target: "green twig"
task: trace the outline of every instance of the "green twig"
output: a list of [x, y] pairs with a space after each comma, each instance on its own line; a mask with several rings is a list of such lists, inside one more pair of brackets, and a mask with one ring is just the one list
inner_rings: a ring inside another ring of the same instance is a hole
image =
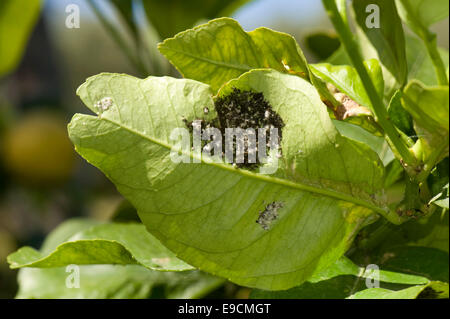
[[434, 67], [439, 85], [449, 85], [447, 77], [444, 63], [438, 51], [436, 38], [436, 34], [435, 34], [427, 30], [426, 29], [426, 33], [423, 35], [422, 39], [425, 45]]

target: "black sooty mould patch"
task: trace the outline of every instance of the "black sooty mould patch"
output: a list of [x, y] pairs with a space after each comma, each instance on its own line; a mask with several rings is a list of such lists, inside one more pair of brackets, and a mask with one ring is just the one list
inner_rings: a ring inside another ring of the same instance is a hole
[[[232, 92], [226, 96], [217, 98], [215, 102], [215, 108], [218, 115], [215, 119], [208, 121], [200, 119], [202, 131], [206, 128], [211, 127], [216, 127], [221, 131], [223, 140], [221, 145], [225, 145], [225, 128], [241, 128], [245, 130], [250, 128], [254, 129], [256, 134], [258, 128], [265, 128], [267, 133], [266, 136], [266, 145], [270, 139], [268, 133], [271, 128], [278, 128], [278, 145], [281, 145], [282, 133], [282, 129], [285, 124], [279, 115], [273, 110], [271, 105], [265, 99], [263, 93], [258, 92], [246, 91], [234, 88]], [[245, 144], [244, 155], [244, 163], [235, 163], [232, 165], [239, 168], [256, 169], [260, 164], [258, 156], [255, 163], [249, 163], [248, 158], [248, 148]], [[192, 122], [185, 121], [185, 125], [192, 131]], [[209, 113], [209, 109], [205, 107], [202, 112], [206, 115]], [[234, 152], [236, 149], [236, 144], [234, 141]], [[281, 152], [281, 148], [278, 150]]]
[[258, 223], [265, 230], [269, 230], [273, 221], [275, 221], [278, 217], [278, 210], [282, 208], [284, 203], [280, 202], [275, 202], [275, 201], [270, 203], [266, 206], [264, 210], [259, 212], [259, 216], [255, 223]]
[[[217, 99], [215, 103], [215, 107], [217, 111], [221, 127], [236, 128], [240, 127], [244, 129], [251, 128], [270, 128], [270, 125], [279, 128], [283, 128], [284, 124], [280, 116], [273, 111], [272, 107], [264, 98], [263, 93], [257, 93], [249, 91], [242, 91], [236, 88], [234, 88], [231, 94]], [[279, 134], [281, 138], [281, 131]]]

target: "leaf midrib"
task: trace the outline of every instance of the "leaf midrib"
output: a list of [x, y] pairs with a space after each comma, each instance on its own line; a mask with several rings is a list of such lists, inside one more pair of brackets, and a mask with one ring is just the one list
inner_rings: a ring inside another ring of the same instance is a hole
[[[362, 199], [352, 197], [351, 195], [334, 190], [323, 188], [321, 188], [302, 183], [289, 181], [275, 177], [270, 177], [263, 175], [259, 175], [244, 170], [236, 169], [220, 163], [208, 162], [203, 161], [201, 158], [199, 159], [191, 153], [183, 155], [187, 155], [192, 159], [196, 159], [200, 160], [202, 164], [211, 165], [227, 170], [232, 173], [236, 173], [254, 179], [260, 180], [267, 183], [278, 184], [283, 186], [301, 190], [304, 191], [315, 194], [319, 194], [339, 200], [350, 202], [370, 209], [385, 216], [389, 212], [384, 209]], [[104, 120], [109, 122], [114, 125], [151, 142], [170, 150], [173, 146], [152, 137], [145, 135], [140, 132], [126, 126], [111, 119], [105, 117], [104, 113], [101, 119], [91, 115], [84, 115], [86, 116], [95, 118], [100, 121]]]
[[246, 65], [234, 64], [229, 63], [221, 61], [211, 59], [203, 57], [181, 50], [174, 49], [167, 46], [163, 44], [159, 46], [159, 50], [160, 49], [172, 51], [175, 53], [182, 54], [194, 59], [195, 59], [224, 68], [229, 68], [234, 69], [245, 72], [250, 71], [252, 68]]

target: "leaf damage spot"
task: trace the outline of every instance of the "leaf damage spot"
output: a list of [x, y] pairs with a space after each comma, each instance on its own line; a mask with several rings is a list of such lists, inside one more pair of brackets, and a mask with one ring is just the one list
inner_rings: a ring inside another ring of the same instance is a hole
[[[212, 127], [218, 128], [222, 134], [222, 145], [225, 145], [226, 128], [254, 129], [256, 133], [258, 129], [264, 128], [266, 133], [266, 145], [270, 146], [269, 140], [270, 138], [268, 132], [274, 128], [278, 128], [278, 138], [277, 142], [278, 152], [276, 155], [278, 159], [282, 157], [280, 145], [281, 145], [282, 134], [281, 130], [285, 124], [279, 115], [273, 110], [271, 105], [265, 99], [263, 93], [259, 92], [244, 91], [233, 87], [233, 91], [227, 96], [217, 98], [215, 102], [215, 108], [218, 116], [212, 120], [196, 119], [200, 124], [202, 134], [205, 129]], [[251, 170], [255, 169], [261, 164], [258, 157], [256, 157], [256, 163], [249, 160], [249, 156], [255, 156], [255, 150], [248, 147], [248, 139], [254, 133], [244, 136], [244, 163], [236, 163], [235, 161], [231, 164], [235, 168], [245, 168]], [[188, 121], [184, 116], [181, 118], [192, 134], [193, 126], [194, 121]], [[203, 114], [207, 115], [212, 112], [206, 107], [203, 107]], [[233, 142], [233, 151], [236, 152], [236, 142]], [[202, 149], [206, 145], [207, 141], [202, 141]]]
[[344, 93], [335, 93], [334, 96], [337, 101], [341, 103], [337, 108], [335, 112], [336, 118], [339, 120], [344, 120], [350, 117], [359, 116], [363, 115], [370, 116], [372, 115], [371, 111], [367, 108], [359, 104]]
[[372, 112], [366, 107], [361, 105], [352, 99], [347, 95], [341, 92], [331, 83], [327, 83], [327, 88], [339, 104], [338, 106], [334, 107], [330, 101], [324, 101], [325, 104], [332, 109], [337, 120], [344, 120], [350, 117], [367, 116], [372, 116]]
[[271, 225], [278, 217], [278, 210], [282, 208], [284, 206], [282, 202], [277, 202], [275, 201], [270, 203], [266, 206], [264, 210], [259, 212], [259, 216], [255, 223], [258, 223], [265, 230], [269, 230], [271, 226]]
[[[264, 128], [268, 133], [272, 127], [278, 129], [278, 141], [277, 145], [281, 145], [282, 133], [282, 129], [285, 124], [281, 118], [272, 108], [261, 92], [244, 91], [234, 87], [232, 92], [226, 96], [218, 98], [215, 102], [215, 107], [217, 111], [220, 124], [220, 128], [225, 137], [225, 128], [241, 128], [245, 130], [251, 128], [253, 129]], [[244, 156], [246, 160], [242, 163], [235, 163], [238, 168], [256, 169], [260, 164], [259, 159], [254, 163], [250, 163], [248, 159], [249, 151], [247, 145], [244, 150]], [[268, 136], [266, 136], [266, 144], [268, 141]]]

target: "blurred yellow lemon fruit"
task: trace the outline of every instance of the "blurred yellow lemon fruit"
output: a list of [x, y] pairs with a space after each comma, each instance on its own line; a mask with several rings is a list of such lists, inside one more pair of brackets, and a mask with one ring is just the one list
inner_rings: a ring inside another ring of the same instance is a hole
[[49, 113], [38, 112], [26, 115], [14, 125], [11, 126], [4, 136], [4, 142], [3, 151], [5, 168], [12, 176], [27, 184], [51, 186], [66, 181], [71, 175], [73, 171], [75, 160], [75, 154], [67, 133], [66, 124], [59, 116]]

